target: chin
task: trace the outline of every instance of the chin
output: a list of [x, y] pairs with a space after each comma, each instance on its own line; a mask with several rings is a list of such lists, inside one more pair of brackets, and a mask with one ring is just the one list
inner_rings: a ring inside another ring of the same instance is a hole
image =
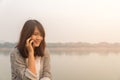
[[34, 44], [34, 47], [39, 47], [39, 44]]
[[39, 45], [34, 45], [35, 47], [39, 47]]

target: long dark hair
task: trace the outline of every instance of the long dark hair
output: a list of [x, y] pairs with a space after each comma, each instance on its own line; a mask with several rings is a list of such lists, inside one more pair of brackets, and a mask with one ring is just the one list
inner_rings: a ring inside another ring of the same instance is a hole
[[21, 31], [20, 38], [18, 43], [16, 47], [17, 47], [22, 57], [27, 58], [28, 58], [28, 53], [27, 49], [25, 45], [26, 43], [26, 41], [34, 32], [36, 26], [38, 28], [40, 32], [42, 37], [43, 37], [43, 39], [40, 44], [38, 48], [37, 46], [34, 50], [34, 56], [39, 56], [43, 57], [44, 55], [44, 51], [46, 46], [45, 37], [45, 32], [43, 27], [41, 23], [36, 20], [30, 20], [26, 21]]

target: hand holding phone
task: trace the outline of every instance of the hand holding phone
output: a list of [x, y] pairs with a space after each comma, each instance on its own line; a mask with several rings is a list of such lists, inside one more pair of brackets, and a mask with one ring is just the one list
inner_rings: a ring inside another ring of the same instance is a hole
[[34, 53], [33, 44], [33, 40], [31, 38], [31, 37], [27, 39], [26, 42], [26, 47], [29, 53]]

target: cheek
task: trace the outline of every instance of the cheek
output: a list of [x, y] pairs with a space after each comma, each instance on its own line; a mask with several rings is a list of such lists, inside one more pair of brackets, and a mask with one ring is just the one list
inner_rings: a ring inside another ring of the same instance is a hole
[[41, 37], [41, 40], [43, 40], [43, 37]]
[[35, 36], [31, 36], [31, 39], [34, 40], [37, 38]]

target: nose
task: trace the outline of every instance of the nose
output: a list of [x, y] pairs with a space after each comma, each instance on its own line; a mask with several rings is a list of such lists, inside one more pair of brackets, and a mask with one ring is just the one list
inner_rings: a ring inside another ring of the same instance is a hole
[[43, 40], [43, 37], [39, 35], [38, 35], [36, 39]]

